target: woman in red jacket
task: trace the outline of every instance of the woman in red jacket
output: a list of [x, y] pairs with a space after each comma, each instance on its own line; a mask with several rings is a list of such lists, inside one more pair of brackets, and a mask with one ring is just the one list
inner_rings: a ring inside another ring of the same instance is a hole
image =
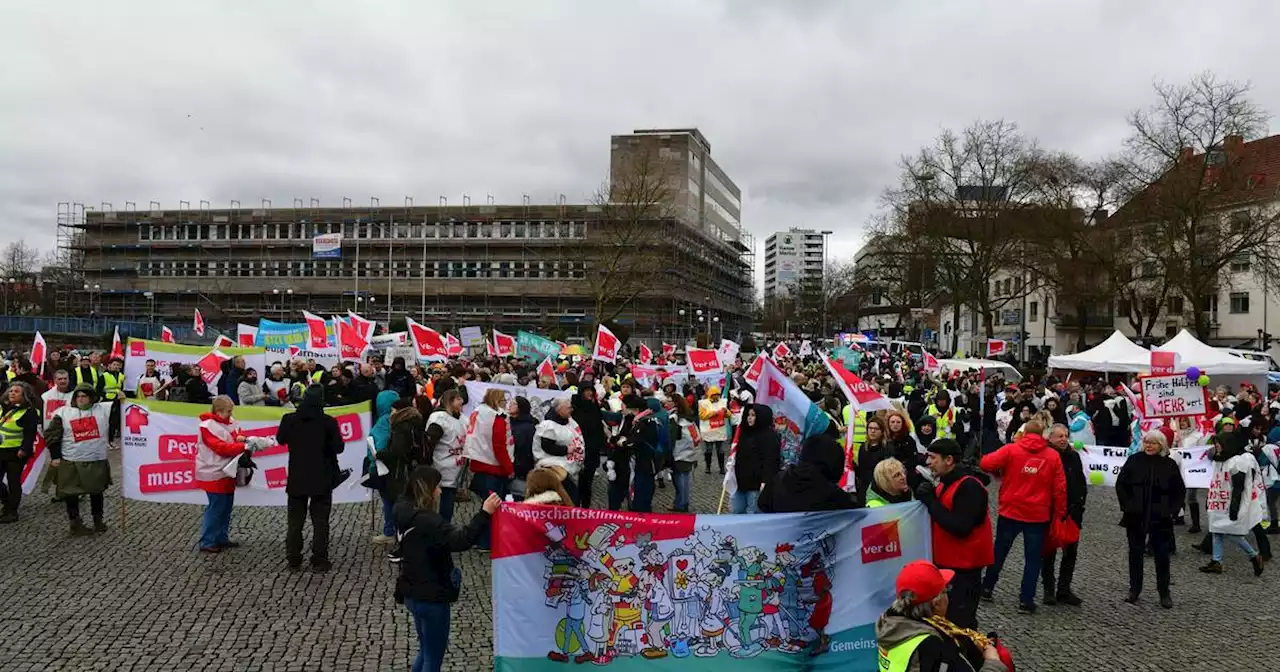
[[195, 460], [195, 479], [198, 486], [206, 492], [209, 502], [203, 514], [201, 529], [200, 551], [206, 553], [217, 553], [225, 549], [238, 547], [238, 543], [229, 540], [229, 528], [234, 498], [235, 479], [227, 476], [223, 470], [246, 450], [245, 438], [239, 425], [232, 418], [234, 404], [228, 396], [218, 396], [213, 400], [211, 411], [200, 416], [197, 456]]

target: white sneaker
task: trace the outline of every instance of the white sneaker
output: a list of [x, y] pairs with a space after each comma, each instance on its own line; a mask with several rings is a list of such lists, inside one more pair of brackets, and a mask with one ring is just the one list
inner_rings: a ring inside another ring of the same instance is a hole
[[388, 544], [393, 543], [397, 540], [394, 536], [390, 536], [384, 535], [379, 534], [372, 537], [372, 543], [377, 544]]

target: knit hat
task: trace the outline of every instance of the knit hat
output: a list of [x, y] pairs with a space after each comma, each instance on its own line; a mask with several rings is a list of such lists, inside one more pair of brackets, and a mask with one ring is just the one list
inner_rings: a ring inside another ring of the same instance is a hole
[[74, 388], [72, 395], [72, 400], [78, 394], [82, 392], [86, 393], [90, 397], [91, 402], [95, 403], [98, 401], [98, 397], [96, 389], [93, 385], [86, 383], [81, 383]]

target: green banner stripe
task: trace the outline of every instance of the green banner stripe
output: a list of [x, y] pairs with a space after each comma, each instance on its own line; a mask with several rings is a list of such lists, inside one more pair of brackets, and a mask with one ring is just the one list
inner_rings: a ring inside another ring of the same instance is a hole
[[[188, 417], [197, 417], [211, 410], [209, 405], [152, 400], [134, 399], [129, 402], [159, 413]], [[295, 411], [278, 407], [236, 406], [232, 417], [242, 421], [278, 421], [285, 415]], [[335, 417], [351, 414], [367, 413], [371, 410], [369, 404], [355, 404], [351, 405], [324, 408], [326, 414]]]
[[[146, 343], [147, 351], [202, 356], [214, 349], [212, 344], [207, 346], [199, 345], [183, 345], [143, 339], [129, 338], [127, 343], [139, 342]], [[232, 356], [247, 356], [265, 354], [265, 348], [257, 347], [220, 347], [219, 351]]]

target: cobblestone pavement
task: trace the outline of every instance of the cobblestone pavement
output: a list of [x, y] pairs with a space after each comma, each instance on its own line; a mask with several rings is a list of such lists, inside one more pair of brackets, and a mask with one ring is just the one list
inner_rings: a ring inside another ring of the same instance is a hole
[[[284, 509], [236, 508], [231, 532], [244, 547], [215, 556], [198, 555], [195, 548], [201, 506], [127, 503], [127, 529], [121, 530], [121, 501], [114, 487], [107, 499], [110, 532], [95, 538], [68, 538], [63, 508], [38, 493], [25, 500], [21, 522], [0, 527], [0, 669], [6, 672], [115, 670], [128, 671], [218, 670], [296, 672], [356, 670], [407, 670], [417, 647], [407, 613], [392, 600], [394, 569], [370, 543], [370, 507], [359, 504], [334, 507], [332, 550], [334, 569], [326, 574], [288, 572], [283, 557]], [[1203, 670], [1217, 672], [1275, 669], [1267, 652], [1280, 620], [1273, 608], [1280, 569], [1255, 579], [1239, 550], [1228, 550], [1225, 576], [1204, 576], [1195, 571], [1203, 557], [1190, 548], [1191, 539], [1179, 528], [1180, 555], [1174, 559], [1174, 610], [1159, 609], [1150, 573], [1147, 592], [1136, 607], [1122, 602], [1128, 586], [1124, 542], [1113, 491], [1094, 487], [1090, 500], [1075, 587], [1086, 603], [1080, 608], [1042, 606], [1034, 617], [1014, 613], [1021, 566], [1021, 541], [1015, 547], [996, 592], [996, 603], [982, 605], [983, 629], [1002, 632], [1017, 657], [1020, 671], [1105, 671]], [[458, 556], [464, 572], [463, 600], [455, 605], [447, 670], [472, 672], [492, 668], [488, 555], [469, 551]], [[695, 475], [695, 504], [700, 511], [714, 511], [720, 477]], [[655, 505], [669, 506], [672, 489], [658, 490]], [[475, 502], [461, 505], [462, 517], [475, 512]]]

